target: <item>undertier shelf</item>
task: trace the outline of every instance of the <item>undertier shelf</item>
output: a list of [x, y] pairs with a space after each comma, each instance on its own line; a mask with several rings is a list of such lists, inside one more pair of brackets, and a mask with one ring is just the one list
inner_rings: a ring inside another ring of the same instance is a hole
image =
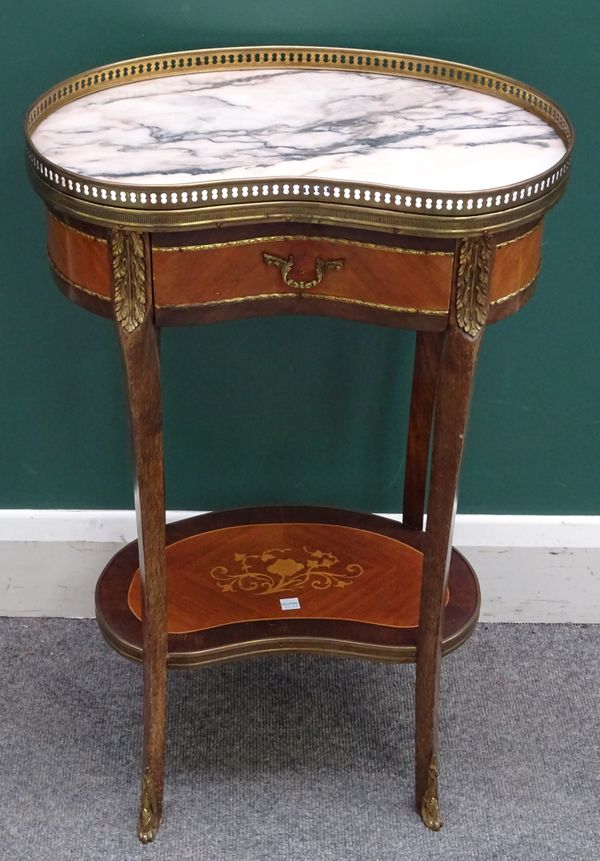
[[[407, 662], [415, 659], [419, 620], [423, 533], [378, 516], [325, 508], [273, 507], [210, 513], [169, 524], [166, 529], [168, 665], [175, 666], [195, 665], [263, 652], [294, 650]], [[142, 593], [137, 541], [130, 543], [111, 560], [100, 577], [95, 595], [98, 624], [109, 643], [127, 658], [142, 659]], [[453, 549], [444, 611], [443, 652], [451, 651], [467, 639], [476, 624], [479, 612], [479, 587], [473, 568]]]

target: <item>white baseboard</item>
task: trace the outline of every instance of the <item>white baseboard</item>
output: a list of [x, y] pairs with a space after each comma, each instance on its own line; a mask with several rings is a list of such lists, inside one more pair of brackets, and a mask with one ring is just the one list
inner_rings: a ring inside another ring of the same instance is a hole
[[[136, 519], [134, 510], [82, 510], [0, 509], [0, 541], [71, 542], [116, 542], [126, 543], [136, 538]], [[202, 512], [184, 511], [168, 511], [166, 517], [168, 522], [195, 515]]]
[[[457, 546], [482, 547], [571, 547], [600, 548], [600, 516], [524, 515], [493, 515], [459, 514], [456, 519], [454, 542]], [[135, 514], [133, 510], [74, 510], [0, 509], [0, 541], [42, 541], [127, 542], [136, 539]], [[166, 512], [167, 523], [204, 512], [176, 510]], [[401, 521], [401, 514], [391, 513], [382, 516]]]
[[[454, 542], [474, 565], [482, 587], [482, 621], [497, 621], [600, 623], [600, 517], [509, 515], [458, 515]], [[93, 595], [96, 579], [109, 558], [125, 543], [136, 538], [135, 515], [130, 511], [0, 510], [0, 615], [89, 617], [94, 615]], [[199, 512], [173, 511], [166, 514], [170, 522]], [[401, 515], [388, 515], [395, 520]]]

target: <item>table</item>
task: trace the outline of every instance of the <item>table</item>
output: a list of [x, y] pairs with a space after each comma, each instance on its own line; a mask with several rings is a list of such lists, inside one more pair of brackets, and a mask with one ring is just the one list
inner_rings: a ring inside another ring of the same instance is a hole
[[[73, 302], [115, 321], [123, 357], [132, 429], [138, 540], [117, 554], [99, 578], [96, 599], [98, 624], [107, 640], [122, 654], [144, 662], [144, 736], [139, 838], [153, 840], [162, 816], [167, 668], [204, 664], [260, 653], [291, 650], [416, 663], [415, 780], [417, 809], [429, 829], [441, 828], [438, 788], [438, 696], [441, 656], [467, 640], [478, 619], [480, 589], [471, 566], [451, 545], [457, 484], [477, 355], [485, 327], [517, 311], [531, 296], [539, 269], [543, 217], [565, 190], [573, 138], [569, 121], [554, 103], [531, 87], [497, 74], [454, 63], [399, 54], [329, 48], [247, 47], [166, 54], [116, 63], [71, 78], [40, 96], [26, 117], [29, 176], [46, 204], [48, 254], [57, 285]], [[417, 331], [408, 435], [402, 524], [368, 514], [315, 507], [276, 507], [216, 512], [165, 526], [158, 334], [161, 326], [196, 324], [266, 314], [318, 314]]]

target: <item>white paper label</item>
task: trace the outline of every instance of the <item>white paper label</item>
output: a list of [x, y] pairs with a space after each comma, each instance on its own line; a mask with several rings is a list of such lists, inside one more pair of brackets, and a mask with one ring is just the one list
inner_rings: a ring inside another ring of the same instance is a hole
[[300, 609], [300, 601], [296, 596], [291, 598], [284, 598], [280, 599], [280, 605], [282, 610], [291, 610]]

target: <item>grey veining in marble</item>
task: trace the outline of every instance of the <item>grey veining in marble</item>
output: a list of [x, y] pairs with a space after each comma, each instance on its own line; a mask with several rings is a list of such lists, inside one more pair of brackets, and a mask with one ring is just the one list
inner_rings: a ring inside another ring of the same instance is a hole
[[198, 73], [130, 83], [88, 95], [65, 105], [43, 120], [33, 135], [33, 142], [43, 156], [65, 169], [99, 180], [119, 183], [151, 185], [288, 177], [350, 181], [441, 191], [477, 191], [521, 182], [551, 168], [566, 152], [562, 140], [547, 123], [522, 108], [492, 96], [441, 83], [411, 80], [392, 76], [330, 70], [283, 70], [273, 69]]

